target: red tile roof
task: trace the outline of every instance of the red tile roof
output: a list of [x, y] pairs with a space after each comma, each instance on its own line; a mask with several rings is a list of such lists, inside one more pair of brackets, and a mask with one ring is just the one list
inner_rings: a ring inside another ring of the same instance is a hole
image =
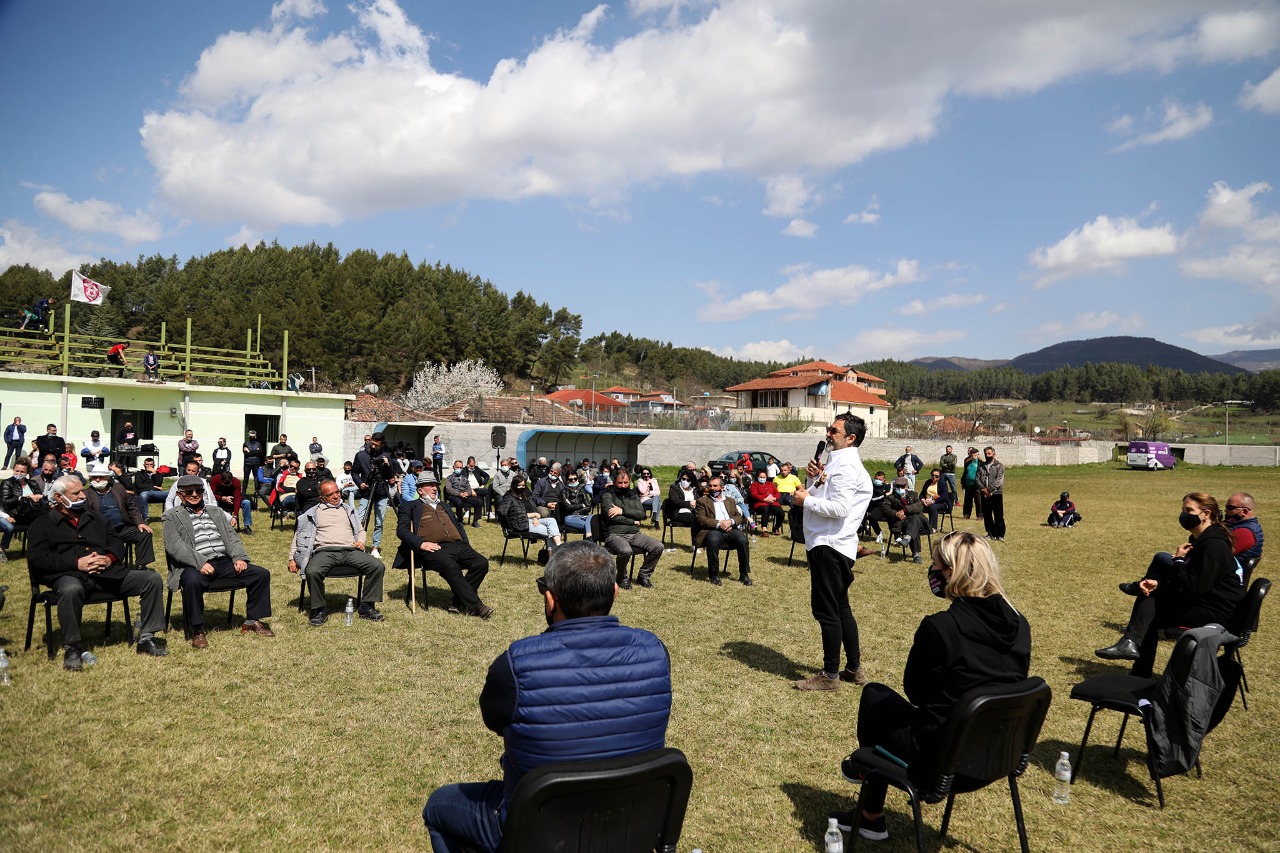
[[350, 421], [380, 423], [408, 423], [431, 420], [428, 415], [389, 399], [384, 399], [368, 393], [358, 393], [354, 401], [348, 401], [345, 408], [345, 419]]
[[806, 387], [825, 381], [823, 375], [811, 373], [799, 376], [782, 375], [776, 376], [771, 374], [765, 377], [749, 380], [734, 386], [726, 387], [726, 391], [730, 392], [760, 390], [775, 390], [792, 389]]
[[589, 389], [564, 389], [545, 395], [544, 398], [570, 406], [574, 400], [581, 400], [583, 408], [589, 408], [593, 405], [598, 408], [626, 408], [627, 404], [621, 402], [612, 397], [593, 392]]
[[487, 422], [553, 424], [590, 424], [589, 419], [563, 404], [541, 397], [535, 397], [532, 401], [527, 397], [496, 396], [484, 398], [482, 409], [478, 411], [473, 400], [461, 401], [426, 414], [425, 419], [436, 421]]
[[637, 395], [641, 393], [636, 390], [622, 386], [615, 386], [610, 388], [604, 389], [602, 393], [609, 394], [617, 393], [624, 394]]
[[849, 368], [825, 361], [813, 361], [806, 363], [784, 368], [771, 372], [768, 376], [779, 376], [790, 375], [794, 373], [818, 373], [822, 372], [843, 375], [847, 372]]
[[854, 372], [857, 377], [869, 382], [885, 382], [886, 380], [869, 374], [864, 372], [855, 370]]
[[831, 382], [830, 396], [831, 402], [850, 403], [871, 406], [887, 407], [891, 406], [881, 397], [868, 391], [855, 383], [835, 380]]

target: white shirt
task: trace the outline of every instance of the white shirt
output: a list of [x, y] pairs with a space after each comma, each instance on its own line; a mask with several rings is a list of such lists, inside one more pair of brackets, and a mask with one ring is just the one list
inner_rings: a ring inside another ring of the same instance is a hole
[[779, 475], [780, 471], [779, 467], [775, 462], [770, 462], [767, 466], [766, 471], [768, 478], [773, 479]]
[[721, 498], [712, 498], [716, 521], [730, 521], [732, 520], [727, 509], [724, 496], [722, 494]]
[[820, 486], [815, 480], [810, 479], [807, 485], [809, 493], [803, 504], [803, 524], [806, 551], [825, 544], [853, 560], [859, 545], [857, 532], [868, 509], [872, 492], [872, 481], [863, 464], [856, 447], [847, 447], [830, 453]]

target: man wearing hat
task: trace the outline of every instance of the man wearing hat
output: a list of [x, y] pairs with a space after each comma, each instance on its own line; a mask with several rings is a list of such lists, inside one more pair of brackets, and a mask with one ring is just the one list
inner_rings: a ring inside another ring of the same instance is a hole
[[382, 601], [385, 566], [381, 560], [364, 551], [365, 531], [355, 510], [343, 504], [339, 485], [332, 479], [319, 483], [319, 502], [298, 515], [288, 566], [290, 572], [299, 573], [306, 579], [310, 594], [310, 624], [314, 627], [321, 627], [328, 619], [324, 580], [334, 569], [343, 568], [354, 570], [364, 577], [363, 593], [359, 605], [358, 616], [371, 621], [381, 621], [385, 618], [376, 608], [376, 602]]
[[478, 590], [488, 571], [488, 560], [469, 545], [465, 525], [460, 522], [448, 503], [440, 500], [438, 480], [432, 471], [423, 470], [417, 480], [418, 500], [401, 502], [398, 511], [397, 535], [400, 543], [392, 568], [411, 570], [414, 565], [440, 573], [453, 592], [453, 600], [449, 610], [488, 619], [494, 611], [480, 600]]
[[1063, 491], [1060, 495], [1060, 499], [1052, 504], [1048, 518], [1049, 526], [1055, 528], [1065, 528], [1072, 527], [1080, 519], [1080, 515], [1076, 512], [1075, 504], [1070, 500], [1069, 492]]
[[246, 620], [241, 627], [241, 633], [273, 638], [272, 629], [262, 620], [271, 615], [270, 594], [270, 573], [266, 568], [251, 564], [243, 544], [231, 525], [227, 514], [204, 501], [207, 485], [199, 475], [186, 474], [178, 479], [176, 486], [180, 504], [167, 510], [162, 517], [165, 549], [171, 564], [167, 587], [172, 590], [181, 589], [184, 612], [192, 632], [192, 646], [199, 650], [209, 646], [204, 627], [204, 595], [213, 579], [235, 579], [247, 591]]
[[147, 569], [155, 560], [152, 530], [120, 482], [116, 480], [107, 466], [102, 461], [89, 464], [87, 472], [90, 488], [85, 491], [86, 505], [106, 519], [124, 543], [134, 546], [135, 564], [139, 569]]

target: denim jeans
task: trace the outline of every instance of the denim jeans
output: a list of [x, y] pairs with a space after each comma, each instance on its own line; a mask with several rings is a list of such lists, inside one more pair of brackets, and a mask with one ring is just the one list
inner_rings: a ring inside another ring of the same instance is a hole
[[503, 794], [503, 782], [495, 781], [454, 784], [440, 787], [430, 795], [423, 810], [423, 820], [427, 827], [434, 853], [458, 853], [470, 847], [489, 853], [496, 850], [501, 843], [503, 826], [500, 811]]
[[[388, 504], [388, 498], [384, 498], [374, 501], [374, 528], [372, 540], [372, 548], [379, 548], [383, 532], [384, 518]], [[357, 509], [362, 525], [367, 524], [369, 511], [369, 498], [360, 498]]]
[[590, 516], [571, 514], [565, 516], [564, 525], [566, 531], [589, 533]]
[[0, 531], [3, 535], [0, 538], [0, 551], [7, 548], [14, 532], [15, 528], [15, 523], [0, 516]]
[[168, 492], [163, 490], [149, 490], [141, 492], [137, 497], [137, 500], [141, 514], [146, 522], [150, 522], [149, 507], [151, 502], [159, 502], [163, 505], [168, 496]]

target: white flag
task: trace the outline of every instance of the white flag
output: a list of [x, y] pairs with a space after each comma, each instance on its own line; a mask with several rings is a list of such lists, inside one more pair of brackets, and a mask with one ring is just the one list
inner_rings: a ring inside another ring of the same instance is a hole
[[82, 275], [78, 272], [72, 270], [72, 278], [70, 300], [83, 302], [95, 305], [101, 305], [110, 291], [109, 287], [100, 284]]

